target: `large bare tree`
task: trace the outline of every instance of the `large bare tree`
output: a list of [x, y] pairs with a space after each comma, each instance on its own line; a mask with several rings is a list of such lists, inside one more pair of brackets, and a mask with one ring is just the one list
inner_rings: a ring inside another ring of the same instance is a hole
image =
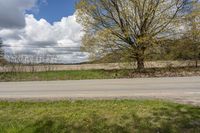
[[[77, 19], [84, 27], [86, 33], [83, 39], [83, 47], [85, 47], [87, 51], [91, 52], [92, 51], [97, 53], [106, 53], [120, 51], [124, 52], [117, 52], [131, 59], [136, 60], [137, 64], [137, 68], [140, 70], [144, 68], [145, 51], [154, 44], [158, 42], [161, 37], [169, 36], [170, 32], [176, 29], [172, 24], [181, 13], [179, 13], [182, 9], [185, 0], [80, 0], [77, 4]], [[101, 56], [101, 54], [96, 55]]]

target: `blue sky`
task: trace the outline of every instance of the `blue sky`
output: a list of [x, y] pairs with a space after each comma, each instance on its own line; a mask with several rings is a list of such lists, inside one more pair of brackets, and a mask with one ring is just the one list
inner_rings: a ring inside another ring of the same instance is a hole
[[[76, 21], [75, 8], [75, 4], [77, 0], [0, 0], [0, 37], [7, 46], [5, 48], [5, 53], [11, 54], [15, 53], [23, 55], [32, 55], [36, 56], [41, 54], [54, 55], [58, 57], [56, 62], [63, 63], [69, 63], [80, 62], [88, 60], [88, 53], [80, 51], [81, 41], [84, 34], [83, 28], [81, 24]], [[70, 49], [74, 47], [76, 49]]]
[[62, 16], [63, 17], [69, 16], [74, 14], [73, 13], [75, 12], [75, 4], [77, 0], [46, 0], [47, 3], [42, 2], [42, 0], [40, 0], [39, 2], [38, 0], [38, 5], [39, 11], [37, 12], [33, 12], [35, 11], [27, 12], [33, 14], [34, 14], [35, 18], [39, 20], [39, 19], [43, 18], [48, 21], [48, 22], [52, 24], [53, 22], [61, 20]]

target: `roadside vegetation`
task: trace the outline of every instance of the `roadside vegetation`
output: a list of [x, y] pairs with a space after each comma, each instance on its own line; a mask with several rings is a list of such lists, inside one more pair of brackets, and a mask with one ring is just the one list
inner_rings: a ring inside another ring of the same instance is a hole
[[135, 132], [136, 133], [146, 133], [144, 132], [153, 133], [157, 132], [162, 133], [178, 132], [191, 133], [200, 133], [200, 108], [188, 105], [183, 105], [172, 103], [160, 101], [130, 100], [119, 100], [103, 101], [99, 100], [95, 101], [91, 101], [71, 101], [49, 102], [0, 102], [0, 132], [5, 133], [53, 133], [51, 132], [58, 133], [71, 132], [75, 133], [84, 132], [106, 133], [111, 132], [116, 133], [120, 133], [124, 132], [129, 133]]
[[170, 67], [164, 68], [151, 68], [143, 70], [142, 72], [137, 70], [131, 69], [110, 70], [77, 70], [59, 71], [55, 71], [35, 72], [1, 72], [0, 75], [0, 81], [42, 81], [61, 80], [76, 80], [95, 79], [108, 79], [127, 78], [138, 78], [157, 77], [175, 77], [194, 76], [200, 76], [200, 67], [196, 68], [197, 67], [179, 67], [175, 68], [168, 66]]

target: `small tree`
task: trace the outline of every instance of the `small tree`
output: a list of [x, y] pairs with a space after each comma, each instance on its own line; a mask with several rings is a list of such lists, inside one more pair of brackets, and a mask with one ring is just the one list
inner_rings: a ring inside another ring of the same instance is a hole
[[191, 0], [190, 3], [191, 8], [190, 8], [189, 12], [186, 15], [184, 19], [186, 20], [186, 30], [187, 30], [184, 36], [183, 43], [188, 43], [186, 44], [191, 45], [192, 49], [191, 48], [193, 55], [192, 59], [193, 58], [195, 62], [195, 66], [198, 67], [198, 62], [200, 54], [200, 1], [198, 0]]
[[2, 47], [3, 47], [2, 44], [3, 46], [3, 42], [1, 38], [0, 39], [0, 64], [4, 62], [4, 51]]
[[159, 39], [170, 35], [168, 31], [172, 32], [177, 29], [171, 24], [177, 19], [182, 8], [185, 3], [185, 0], [81, 0], [77, 5], [78, 13], [77, 18], [79, 22], [83, 25], [86, 33], [83, 39], [83, 46], [87, 51], [92, 52], [96, 52], [98, 56], [104, 55], [110, 52], [116, 52], [116, 57], [119, 53], [129, 59], [136, 60], [137, 64], [137, 68], [140, 70], [144, 68], [145, 53], [147, 49], [151, 47], [158, 42]]

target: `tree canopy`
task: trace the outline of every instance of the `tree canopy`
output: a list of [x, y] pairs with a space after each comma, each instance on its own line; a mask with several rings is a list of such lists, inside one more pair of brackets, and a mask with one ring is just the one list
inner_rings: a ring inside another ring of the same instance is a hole
[[100, 56], [112, 52], [122, 51], [121, 54], [129, 59], [136, 60], [137, 62], [138, 69], [143, 69], [144, 67], [145, 51], [164, 38], [166, 38], [173, 33], [173, 34], [178, 31], [177, 24], [178, 18], [180, 18], [182, 13], [181, 12], [186, 2], [185, 0], [81, 0], [77, 5], [78, 13], [77, 18], [79, 22], [83, 25], [86, 33], [83, 39], [83, 45], [87, 51], [95, 53], [96, 56]]

